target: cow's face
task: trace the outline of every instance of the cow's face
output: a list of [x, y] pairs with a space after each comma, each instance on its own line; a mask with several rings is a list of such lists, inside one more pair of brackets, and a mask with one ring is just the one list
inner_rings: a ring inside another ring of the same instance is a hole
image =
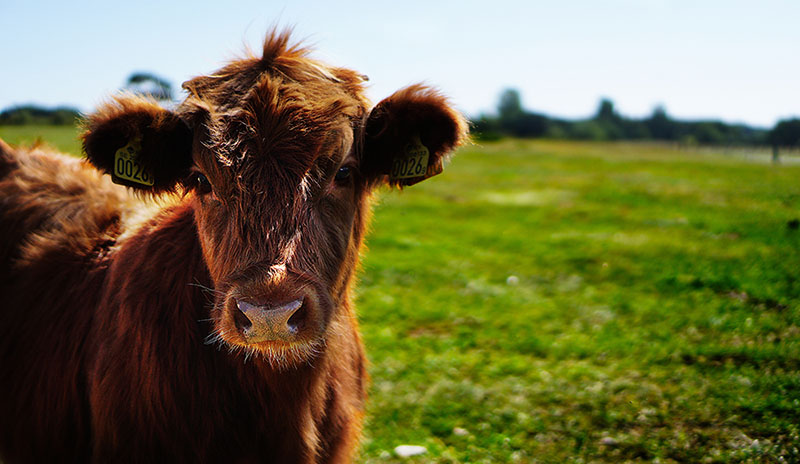
[[322, 107], [316, 107], [314, 96], [303, 96], [304, 105], [287, 102], [275, 80], [266, 77], [236, 109], [221, 114], [213, 110], [198, 117], [204, 122], [195, 126], [192, 155], [193, 160], [188, 185], [192, 190], [197, 226], [206, 262], [216, 290], [217, 300], [212, 316], [216, 322], [216, 338], [232, 345], [267, 353], [270, 360], [299, 360], [321, 348], [327, 329], [342, 315], [334, 311], [346, 301], [347, 286], [357, 258], [370, 179], [360, 173], [355, 141], [360, 130], [365, 112], [357, 100], [342, 92]]
[[[418, 86], [401, 90], [369, 110], [361, 91], [361, 78], [351, 71], [324, 67], [268, 40], [263, 58], [237, 61], [208, 77], [195, 78], [184, 85], [190, 95], [174, 113], [136, 97], [119, 98], [89, 118], [84, 144], [89, 160], [129, 186], [158, 193], [176, 189], [184, 191], [193, 206], [200, 243], [214, 287], [214, 305], [210, 316], [216, 325], [210, 339], [244, 349], [247, 354], [261, 354], [278, 367], [307, 360], [323, 347], [329, 332], [351, 317], [348, 292], [368, 214], [368, 194], [379, 184], [408, 185], [440, 172], [444, 156], [464, 139], [465, 127], [462, 118], [436, 93]], [[149, 182], [116, 171], [120, 150]]]

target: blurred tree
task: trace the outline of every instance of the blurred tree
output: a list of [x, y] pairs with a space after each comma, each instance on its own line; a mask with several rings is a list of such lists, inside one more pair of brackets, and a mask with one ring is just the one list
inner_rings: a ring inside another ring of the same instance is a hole
[[547, 132], [548, 122], [548, 118], [543, 115], [534, 113], [524, 112], [509, 123], [506, 127], [513, 135], [520, 137], [539, 137], [543, 135]]
[[616, 113], [614, 109], [614, 104], [610, 99], [602, 98], [595, 116], [595, 120], [606, 121], [617, 121], [621, 119]]
[[786, 147], [796, 147], [800, 146], [800, 119], [788, 119], [779, 121], [773, 129], [769, 132], [768, 139], [773, 146]]
[[501, 94], [498, 106], [498, 127], [500, 131], [512, 136], [521, 137], [539, 137], [545, 134], [548, 128], [548, 118], [544, 115], [528, 112], [522, 107], [520, 92], [515, 89], [506, 89]]
[[474, 135], [475, 138], [485, 141], [493, 141], [501, 138], [501, 129], [497, 118], [483, 114], [476, 119], [472, 119], [470, 132]]
[[704, 121], [695, 124], [693, 132], [697, 143], [704, 144], [718, 145], [726, 143], [726, 137], [721, 123], [717, 122], [712, 122]]
[[650, 118], [646, 119], [645, 123], [651, 135], [654, 139], [665, 140], [676, 140], [678, 135], [675, 122], [670, 119], [664, 107], [659, 104], [654, 110]]
[[524, 111], [522, 107], [520, 94], [518, 90], [514, 89], [505, 89], [501, 94], [498, 106], [498, 112], [501, 120], [510, 120], [519, 117]]
[[643, 120], [638, 120], [623, 118], [620, 124], [622, 130], [623, 138], [628, 139], [637, 140], [648, 139], [652, 138], [647, 126]]
[[583, 121], [577, 121], [571, 125], [570, 134], [572, 139], [583, 140], [608, 140], [609, 138], [607, 133], [602, 124], [594, 120], [585, 120]]
[[780, 147], [800, 147], [800, 119], [795, 119], [780, 120], [769, 133], [767, 138], [773, 149], [772, 161], [776, 163], [779, 162], [779, 153]]
[[137, 94], [149, 96], [157, 100], [166, 101], [170, 101], [173, 99], [172, 86], [170, 82], [151, 73], [145, 72], [134, 72], [128, 79], [125, 88], [130, 91]]
[[595, 134], [589, 138], [597, 141], [600, 136], [599, 140], [616, 140], [628, 138], [633, 138], [627, 136], [625, 129], [625, 122], [621, 116], [615, 112], [613, 101], [607, 98], [603, 98], [600, 102], [598, 109], [592, 121], [594, 126], [590, 125], [581, 128], [581, 131], [589, 130], [584, 134]]

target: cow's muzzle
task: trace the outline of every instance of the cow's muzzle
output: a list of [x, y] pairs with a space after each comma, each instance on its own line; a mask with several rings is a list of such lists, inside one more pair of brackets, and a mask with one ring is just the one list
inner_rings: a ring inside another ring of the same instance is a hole
[[278, 353], [284, 349], [301, 350], [305, 347], [310, 349], [323, 341], [333, 307], [333, 303], [326, 288], [310, 275], [297, 272], [290, 272], [280, 275], [266, 278], [235, 281], [224, 291], [225, 299], [220, 307], [221, 313], [215, 328], [221, 339], [232, 345], [244, 347], [266, 353]]
[[290, 342], [294, 341], [302, 330], [309, 311], [305, 296], [290, 301], [278, 302], [270, 301], [259, 304], [243, 299], [235, 300], [234, 323], [237, 330], [247, 343], [254, 343], [274, 341]]

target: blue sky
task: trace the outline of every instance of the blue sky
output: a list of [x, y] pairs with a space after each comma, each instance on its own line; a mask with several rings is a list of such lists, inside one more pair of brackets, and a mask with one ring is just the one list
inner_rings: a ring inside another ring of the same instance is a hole
[[18, 103], [68, 104], [89, 112], [104, 97], [120, 88], [132, 71], [145, 70], [161, 75], [177, 85], [195, 75], [209, 73], [250, 45], [255, 49], [271, 25], [294, 26], [295, 36], [316, 48], [314, 56], [335, 65], [353, 68], [370, 76], [370, 97], [375, 101], [408, 84], [421, 81], [440, 87], [462, 110], [471, 115], [494, 110], [500, 91], [508, 86], [520, 89], [526, 108], [562, 117], [585, 117], [593, 114], [601, 97], [611, 98], [621, 113], [638, 117], [650, 114], [656, 105], [663, 104], [671, 116], [688, 119], [714, 118], [769, 127], [779, 119], [800, 114], [800, 0], [735, 1], [684, 0], [443, 1], [363, 2], [347, 1], [141, 1], [122, 3], [107, 1], [3, 1], [0, 5], [0, 64], [0, 109]]

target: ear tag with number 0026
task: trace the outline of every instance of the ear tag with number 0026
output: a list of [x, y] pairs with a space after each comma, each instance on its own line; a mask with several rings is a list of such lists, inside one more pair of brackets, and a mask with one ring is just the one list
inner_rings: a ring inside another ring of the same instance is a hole
[[406, 179], [410, 178], [423, 177], [427, 175], [428, 168], [429, 150], [422, 143], [419, 136], [414, 136], [411, 141], [404, 148], [403, 153], [394, 158], [390, 174], [390, 179]]
[[114, 170], [112, 178], [116, 183], [127, 184], [134, 183], [149, 186], [154, 186], [154, 180], [153, 174], [138, 162], [138, 156], [141, 151], [141, 138], [138, 137], [131, 140], [127, 144], [116, 151], [114, 162]]

